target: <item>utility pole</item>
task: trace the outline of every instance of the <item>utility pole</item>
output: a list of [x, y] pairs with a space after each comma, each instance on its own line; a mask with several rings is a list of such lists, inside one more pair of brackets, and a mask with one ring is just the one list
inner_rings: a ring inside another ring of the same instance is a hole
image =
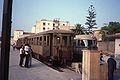
[[8, 80], [9, 76], [9, 59], [10, 45], [11, 31], [11, 26], [12, 20], [11, 22], [12, 10], [12, 0], [4, 0], [3, 13], [2, 28], [2, 33], [1, 42], [1, 46], [0, 61], [0, 80]]

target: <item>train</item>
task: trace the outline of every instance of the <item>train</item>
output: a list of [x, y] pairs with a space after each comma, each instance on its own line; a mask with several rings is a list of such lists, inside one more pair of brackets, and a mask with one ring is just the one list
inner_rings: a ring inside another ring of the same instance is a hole
[[73, 54], [73, 61], [71, 62], [82, 62], [83, 49], [84, 50], [86, 49], [91, 50], [97, 50], [98, 49], [97, 46], [97, 40], [95, 36], [91, 34], [90, 35], [86, 34], [82, 35], [75, 35], [74, 39], [74, 43], [73, 50], [74, 51]]
[[24, 44], [28, 44], [30, 45], [32, 49], [34, 54], [33, 53], [33, 57], [37, 58], [38, 59], [47, 60], [51, 59], [49, 60], [53, 60], [57, 59], [61, 61], [61, 60], [65, 62], [63, 63], [66, 64], [70, 62], [72, 58], [73, 47], [74, 33], [72, 31], [66, 30], [50, 30], [48, 31], [42, 32], [25, 37], [21, 38], [20, 38], [17, 40], [16, 47], [19, 47]]
[[[43, 32], [42, 32], [28, 36], [21, 38], [18, 39], [16, 45], [17, 48], [24, 44], [29, 44], [31, 47], [33, 51], [33, 57], [39, 60], [44, 61], [53, 62], [55, 60], [59, 62], [61, 66], [62, 65], [71, 65], [72, 62], [81, 62], [82, 60], [82, 49], [86, 47], [87, 48], [93, 45], [93, 44], [96, 45], [96, 41], [95, 38], [91, 37], [88, 36], [90, 35], [84, 35], [84, 38], [80, 36], [76, 36], [75, 38], [74, 32], [73, 32], [69, 30], [51, 30]], [[85, 40], [89, 41], [87, 42], [87, 44]], [[84, 46], [83, 48], [83, 44], [84, 42]]]

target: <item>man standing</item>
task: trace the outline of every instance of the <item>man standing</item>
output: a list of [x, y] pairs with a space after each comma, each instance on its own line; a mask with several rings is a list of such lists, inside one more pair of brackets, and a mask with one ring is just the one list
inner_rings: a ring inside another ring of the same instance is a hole
[[26, 57], [25, 55], [26, 58], [25, 63], [25, 68], [26, 66], [28, 69], [28, 65], [30, 56], [30, 48], [28, 44], [25, 44], [24, 51], [25, 49], [25, 53]]
[[114, 76], [113, 75], [115, 74], [113, 74], [116, 68], [116, 62], [113, 57], [114, 56], [110, 56], [110, 57], [107, 62], [108, 62], [108, 80], [113, 80]]
[[21, 45], [20, 52], [20, 59], [19, 66], [21, 66], [22, 68], [23, 64], [23, 63], [25, 55], [24, 47], [25, 46]]

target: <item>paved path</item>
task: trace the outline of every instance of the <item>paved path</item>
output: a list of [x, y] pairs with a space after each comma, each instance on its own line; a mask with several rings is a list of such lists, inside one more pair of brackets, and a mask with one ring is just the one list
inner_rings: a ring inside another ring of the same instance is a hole
[[17, 50], [13, 51], [11, 48], [10, 58], [9, 71], [9, 80], [81, 80], [81, 74], [76, 73], [68, 69], [64, 69], [63, 71], [65, 72], [59, 72], [47, 66], [39, 61], [38, 61], [34, 59], [32, 59], [33, 63], [32, 61], [32, 67], [30, 68], [19, 67], [18, 65], [19, 61], [19, 51]]
[[118, 71], [117, 69], [114, 73], [114, 80], [120, 80], [120, 68]]
[[[81, 78], [81, 74], [76, 73], [67, 69], [68, 70], [64, 70], [64, 72], [59, 72], [49, 67], [38, 61], [34, 59], [33, 58], [33, 63], [31, 68], [22, 68], [18, 66], [19, 60], [19, 52], [18, 50], [14, 51], [11, 50], [10, 56], [9, 75], [9, 80], [82, 80]], [[120, 70], [116, 70], [118, 71], [115, 71], [114, 76], [114, 80], [120, 80]]]

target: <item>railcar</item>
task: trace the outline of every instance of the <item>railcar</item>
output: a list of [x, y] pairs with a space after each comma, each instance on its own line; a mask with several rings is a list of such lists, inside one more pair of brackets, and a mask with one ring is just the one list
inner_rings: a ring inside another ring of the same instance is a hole
[[64, 30], [50, 30], [48, 31], [42, 32], [29, 36], [23, 38], [19, 38], [17, 42], [17, 46], [20, 46], [24, 44], [29, 44], [31, 47], [34, 53], [33, 56], [38, 59], [44, 59], [44, 60], [49, 58], [53, 60], [57, 58], [59, 60], [64, 62], [64, 64], [66, 64], [70, 62], [72, 58], [73, 47], [74, 33], [72, 31]]
[[83, 54], [82, 50], [85, 49], [93, 50], [97, 50], [97, 41], [95, 37], [93, 36], [95, 35], [76, 35], [74, 39], [74, 48], [73, 52], [74, 50], [73, 55], [73, 62], [82, 62], [82, 52]]

